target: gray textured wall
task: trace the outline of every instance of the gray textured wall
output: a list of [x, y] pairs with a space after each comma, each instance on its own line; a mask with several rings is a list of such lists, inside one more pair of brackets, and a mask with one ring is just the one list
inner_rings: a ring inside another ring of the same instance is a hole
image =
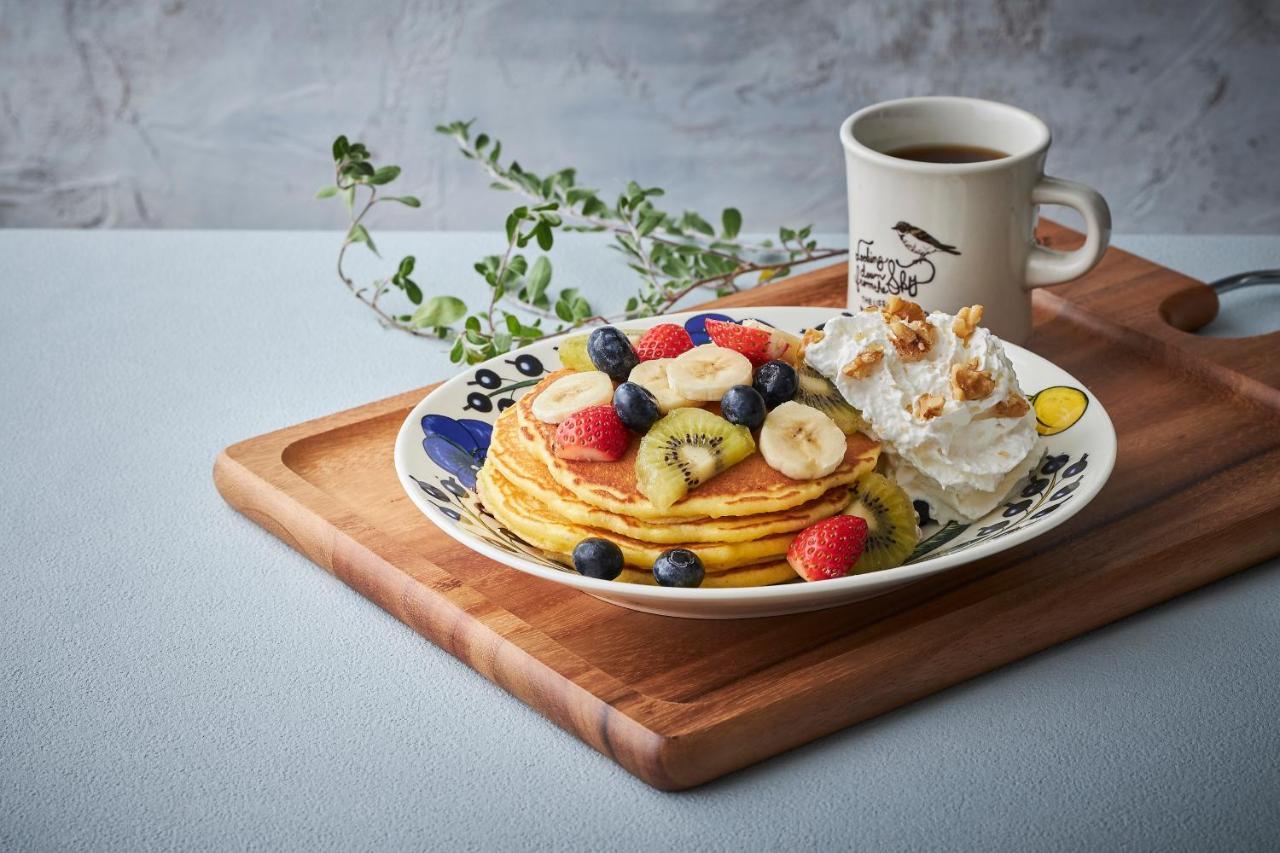
[[1118, 231], [1275, 232], [1280, 228], [1280, 7], [1274, 0], [1127, 2], [1117, 0], [806, 2], [460, 2], [360, 3], [349, 0], [128, 2], [124, 0], [0, 0], [0, 225], [332, 228], [339, 210], [310, 196], [328, 177], [327, 143], [340, 131], [365, 139], [379, 157], [405, 166], [404, 185], [424, 197], [425, 208], [384, 216], [382, 228], [496, 228], [511, 197], [497, 194], [431, 128], [442, 120], [475, 116], [530, 168], [576, 165], [591, 185], [608, 188], [630, 177], [674, 189], [672, 203], [716, 210], [728, 203], [744, 208], [749, 228], [811, 221], [828, 230], [844, 229], [843, 170], [835, 127], [849, 111], [876, 100], [921, 93], [971, 94], [1013, 102], [1045, 116], [1057, 135], [1049, 170], [1096, 185], [1111, 201]]

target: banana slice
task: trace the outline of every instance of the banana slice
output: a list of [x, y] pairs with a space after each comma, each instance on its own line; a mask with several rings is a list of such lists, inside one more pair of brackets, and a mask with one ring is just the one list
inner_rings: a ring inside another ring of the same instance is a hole
[[673, 391], [688, 399], [698, 401], [718, 401], [728, 389], [735, 385], [750, 385], [752, 381], [752, 363], [743, 355], [733, 350], [715, 345], [702, 345], [687, 351], [676, 358], [668, 369], [668, 380]]
[[612, 382], [608, 375], [600, 371], [585, 371], [571, 374], [556, 380], [534, 398], [531, 409], [534, 416], [540, 421], [551, 424], [560, 423], [576, 412], [587, 407], [612, 404], [614, 390]]
[[844, 432], [827, 414], [805, 405], [790, 400], [769, 412], [761, 429], [758, 447], [767, 464], [788, 477], [799, 480], [811, 480], [831, 474], [842, 464], [846, 451], [846, 438]]
[[638, 384], [650, 391], [654, 396], [661, 412], [665, 414], [674, 409], [701, 405], [700, 403], [687, 399], [672, 389], [669, 382], [668, 371], [675, 358], [665, 358], [640, 362], [631, 372], [628, 378], [631, 382]]

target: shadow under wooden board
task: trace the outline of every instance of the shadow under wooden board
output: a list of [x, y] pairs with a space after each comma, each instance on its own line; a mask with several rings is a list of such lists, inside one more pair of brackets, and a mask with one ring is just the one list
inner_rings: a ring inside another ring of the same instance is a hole
[[[392, 469], [392, 448], [399, 425], [428, 387], [242, 442], [218, 456], [213, 478], [228, 503], [426, 637], [654, 787], [676, 790], [696, 785], [983, 673], [1280, 554], [1280, 333], [1243, 340], [1203, 339], [1187, 334], [1216, 315], [1217, 299], [1206, 285], [1114, 248], [1084, 280], [1035, 293], [1036, 330], [1028, 345], [1085, 382], [1112, 414], [1119, 438], [1119, 459], [1108, 487], [1069, 523], [1017, 548], [874, 599], [816, 613], [740, 621], [679, 620], [629, 611], [490, 562], [439, 531], [408, 501]], [[843, 305], [847, 273], [843, 264], [739, 294], [712, 305]], [[1046, 222], [1041, 241], [1061, 246], [1079, 236]]]

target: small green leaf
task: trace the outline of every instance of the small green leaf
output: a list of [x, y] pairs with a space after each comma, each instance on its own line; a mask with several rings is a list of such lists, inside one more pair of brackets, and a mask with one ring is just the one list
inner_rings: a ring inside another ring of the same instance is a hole
[[390, 196], [385, 198], [385, 200], [398, 202], [409, 207], [416, 208], [421, 207], [421, 202], [416, 196]]
[[466, 315], [466, 305], [462, 300], [451, 296], [433, 296], [420, 306], [414, 313], [412, 317], [412, 324], [418, 328], [450, 326]]
[[374, 254], [380, 256], [380, 254], [369, 233], [364, 225], [358, 223], [353, 225], [348, 234], [348, 239], [353, 243], [365, 243]]
[[535, 261], [526, 278], [526, 301], [532, 302], [539, 298], [544, 293], [552, 278], [552, 268], [548, 259], [544, 256], [540, 256]]
[[736, 237], [740, 230], [742, 222], [742, 217], [741, 212], [734, 208], [726, 208], [722, 213], [722, 219], [723, 235], [727, 238], [731, 238]]
[[552, 248], [553, 242], [552, 230], [549, 224], [544, 221], [538, 224], [535, 229], [535, 233], [539, 247], [544, 251], [548, 251]]
[[528, 210], [526, 206], [521, 206], [514, 209], [508, 216], [506, 222], [506, 231], [508, 242], [515, 241], [519, 225], [528, 217]]
[[565, 197], [566, 202], [571, 205], [577, 204], [579, 202], [595, 196], [597, 191], [586, 188], [573, 187], [567, 190]]
[[695, 212], [691, 211], [686, 211], [684, 217], [688, 227], [707, 236], [715, 236], [715, 230], [709, 223]]
[[373, 172], [370, 178], [370, 182], [376, 185], [383, 185], [389, 183], [399, 176], [401, 171], [400, 167], [394, 165], [390, 165], [379, 168]]
[[348, 140], [345, 135], [340, 135], [334, 141], [332, 147], [333, 158], [336, 162], [341, 161], [346, 154], [349, 146]]
[[408, 276], [413, 272], [416, 262], [415, 256], [407, 256], [403, 258], [398, 267], [398, 275], [403, 276]]
[[406, 294], [409, 299], [413, 304], [418, 305], [423, 301], [423, 294], [419, 286], [410, 280], [406, 279], [403, 283], [403, 287]]
[[638, 234], [643, 237], [649, 235], [664, 220], [664, 214], [659, 211], [650, 211], [643, 216], [637, 228]]
[[638, 244], [631, 235], [620, 233], [615, 235], [615, 239], [628, 253], [641, 260], [645, 259]]
[[316, 199], [326, 199], [335, 196], [339, 191], [337, 186], [326, 186], [317, 191], [315, 195]]

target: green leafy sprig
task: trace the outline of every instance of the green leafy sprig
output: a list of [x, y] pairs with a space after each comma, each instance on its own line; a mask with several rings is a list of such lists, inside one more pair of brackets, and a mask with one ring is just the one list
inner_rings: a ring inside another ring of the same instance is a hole
[[[818, 248], [809, 228], [779, 228], [778, 240], [752, 243], [739, 239], [743, 218], [736, 208], [722, 210], [719, 231], [695, 211], [665, 212], [654, 203], [665, 191], [630, 182], [611, 204], [603, 200], [599, 191], [577, 185], [575, 169], [568, 168], [540, 177], [512, 160], [503, 166], [501, 142], [482, 133], [471, 136], [472, 121], [438, 126], [437, 131], [454, 139], [464, 156], [479, 163], [491, 177], [491, 188], [521, 193], [528, 201], [510, 212], [505, 225], [507, 244], [502, 253], [485, 257], [473, 266], [489, 287], [487, 306], [471, 314], [465, 301], [454, 296], [425, 297], [413, 278], [414, 256], [402, 258], [393, 277], [358, 288], [342, 266], [348, 246], [359, 242], [379, 254], [364, 220], [374, 205], [389, 200], [417, 208], [421, 202], [413, 196], [379, 195], [379, 189], [399, 177], [399, 166], [375, 167], [365, 146], [341, 136], [333, 144], [336, 182], [317, 193], [320, 198], [343, 195], [351, 221], [338, 255], [338, 276], [357, 298], [376, 313], [383, 325], [418, 336], [451, 340], [451, 361], [476, 363], [540, 339], [587, 323], [604, 323], [665, 313], [692, 291], [706, 287], [720, 296], [738, 290], [743, 277], [754, 276], [751, 285], [788, 276], [793, 267], [846, 256], [846, 249]], [[640, 277], [640, 285], [619, 317], [600, 317], [576, 289], [566, 288], [551, 296], [552, 265], [545, 253], [530, 260], [521, 251], [533, 244], [544, 253], [552, 249], [556, 230], [610, 232], [612, 245]], [[398, 289], [416, 309], [406, 314], [389, 313], [379, 305], [379, 299], [391, 289]], [[364, 205], [357, 204], [357, 190], [365, 188]]]

